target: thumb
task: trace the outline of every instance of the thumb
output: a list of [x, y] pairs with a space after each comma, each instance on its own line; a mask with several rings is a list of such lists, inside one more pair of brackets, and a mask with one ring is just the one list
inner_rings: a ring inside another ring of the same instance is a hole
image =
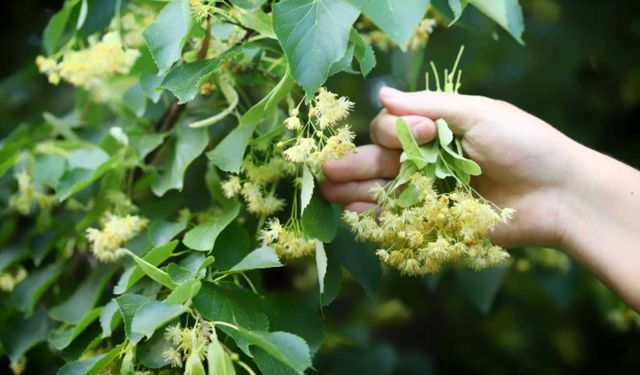
[[398, 116], [416, 115], [427, 117], [435, 121], [441, 118], [445, 120], [455, 133], [459, 134], [463, 134], [472, 127], [479, 117], [477, 112], [482, 109], [478, 104], [479, 97], [448, 93], [428, 91], [410, 92], [403, 92], [389, 87], [385, 87], [380, 90], [379, 94], [381, 101], [388, 113]]

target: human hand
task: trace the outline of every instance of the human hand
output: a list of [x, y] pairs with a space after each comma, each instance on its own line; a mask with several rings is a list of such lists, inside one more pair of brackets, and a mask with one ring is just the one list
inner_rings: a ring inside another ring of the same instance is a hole
[[477, 192], [500, 207], [508, 207], [516, 209], [515, 219], [507, 225], [500, 225], [490, 234], [496, 243], [508, 247], [529, 244], [561, 246], [564, 236], [562, 223], [566, 215], [563, 208], [566, 183], [571, 177], [579, 145], [541, 120], [509, 104], [484, 97], [425, 91], [408, 93], [385, 87], [379, 94], [385, 108], [372, 122], [370, 132], [373, 144], [360, 147], [357, 154], [350, 154], [341, 160], [326, 164], [323, 168], [326, 179], [320, 187], [325, 199], [345, 204], [347, 210], [362, 211], [375, 206], [375, 201], [369, 191], [375, 184], [383, 185], [398, 174], [401, 145], [396, 136], [396, 119], [401, 115], [410, 126], [418, 143], [425, 143], [435, 138], [436, 130], [433, 120], [444, 118], [455, 134], [461, 135], [465, 154], [481, 166], [484, 174], [472, 180], [472, 185]]

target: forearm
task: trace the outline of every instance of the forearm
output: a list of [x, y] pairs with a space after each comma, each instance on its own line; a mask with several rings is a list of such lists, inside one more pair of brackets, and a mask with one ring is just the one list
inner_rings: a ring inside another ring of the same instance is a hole
[[567, 177], [566, 187], [565, 208], [562, 223], [562, 245], [567, 252], [597, 275], [600, 279], [613, 289], [635, 309], [640, 311], [640, 172], [613, 159], [580, 145], [574, 163], [573, 173]]

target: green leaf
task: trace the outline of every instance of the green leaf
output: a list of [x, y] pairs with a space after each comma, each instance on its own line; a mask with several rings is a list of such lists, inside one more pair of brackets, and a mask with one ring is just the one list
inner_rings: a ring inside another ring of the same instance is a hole
[[140, 160], [142, 160], [152, 151], [162, 144], [166, 135], [167, 134], [163, 134], [152, 133], [150, 134], [133, 134], [129, 136], [129, 140], [130, 146], [135, 152]]
[[65, 171], [66, 162], [63, 156], [55, 154], [36, 154], [34, 163], [33, 176], [35, 182], [54, 188], [57, 186]]
[[224, 229], [236, 218], [239, 213], [240, 208], [240, 204], [236, 202], [236, 203], [226, 208], [221, 215], [211, 218], [203, 223], [193, 228], [186, 233], [183, 240], [183, 244], [191, 249], [201, 251], [211, 251], [220, 232]]
[[216, 268], [223, 270], [227, 270], [242, 260], [245, 256], [249, 254], [252, 249], [252, 238], [247, 230], [237, 223], [233, 221], [226, 229], [222, 231], [217, 240], [212, 252], [216, 258]]
[[72, 295], [65, 301], [55, 306], [49, 310], [49, 315], [52, 319], [69, 324], [77, 324], [95, 305], [111, 278], [116, 269], [114, 265], [102, 265], [91, 272], [88, 278], [77, 287]]
[[251, 270], [281, 267], [283, 266], [273, 248], [267, 246], [263, 246], [250, 253], [243, 259], [229, 270], [229, 272], [243, 272]]
[[124, 249], [123, 251], [128, 255], [134, 259], [134, 260], [143, 272], [152, 279], [157, 282], [172, 290], [176, 288], [177, 286], [166, 272], [161, 270], [152, 264], [139, 257], [131, 251]]
[[315, 238], [323, 242], [329, 242], [336, 236], [337, 226], [331, 205], [322, 198], [317, 191], [315, 192], [301, 219], [302, 227], [305, 234], [310, 239]]
[[352, 28], [350, 34], [350, 42], [354, 44], [354, 55], [358, 61], [362, 75], [366, 77], [376, 65], [376, 59], [374, 51], [370, 44], [364, 40], [360, 34], [356, 29]]
[[154, 221], [149, 225], [148, 232], [149, 237], [152, 244], [157, 247], [165, 244], [172, 240], [175, 236], [184, 230], [186, 226], [185, 222]]
[[236, 6], [252, 11], [260, 8], [266, 1], [267, 0], [230, 0], [231, 3]]
[[187, 358], [185, 365], [185, 370], [184, 375], [206, 375], [205, 370], [199, 355], [195, 354], [190, 354]]
[[0, 340], [7, 355], [11, 361], [16, 362], [22, 358], [24, 354], [28, 352], [33, 347], [46, 340], [50, 324], [45, 312], [38, 311], [29, 318], [25, 319], [19, 314], [15, 315], [11, 320], [3, 322], [3, 326], [0, 332]]
[[296, 81], [303, 87], [309, 96], [316, 92], [328, 77], [331, 65], [341, 59], [345, 54], [351, 26], [360, 14], [355, 7], [343, 0], [285, 0], [277, 3], [273, 6], [273, 21], [275, 32], [284, 51]]
[[522, 37], [524, 30], [524, 21], [521, 8], [517, 0], [468, 0], [468, 2], [490, 18], [507, 31], [521, 44], [524, 44]]
[[452, 142], [454, 138], [453, 133], [444, 119], [439, 119], [435, 121], [439, 141], [442, 146], [447, 146]]
[[143, 31], [143, 35], [146, 41], [152, 56], [159, 70], [159, 74], [163, 74], [180, 58], [182, 50], [188, 36], [192, 21], [188, 0], [174, 0], [163, 8], [155, 21], [147, 26]]
[[261, 302], [258, 296], [246, 290], [234, 285], [226, 284], [215, 284], [204, 282], [200, 291], [193, 299], [193, 305], [208, 321], [221, 321], [233, 324], [249, 330], [254, 330], [267, 331], [269, 324], [266, 315], [261, 312]]
[[434, 163], [438, 160], [439, 152], [438, 142], [435, 140], [421, 146], [420, 147], [420, 153], [423, 159], [429, 164]]
[[400, 207], [405, 208], [410, 207], [419, 202], [420, 194], [413, 184], [409, 184], [402, 192], [399, 196], [397, 203]]
[[400, 2], [396, 0], [348, 0], [370, 19], [383, 31], [387, 34], [397, 43], [400, 48], [404, 50], [406, 43], [412, 35], [425, 14], [431, 0], [404, 0]]
[[65, 365], [58, 371], [57, 375], [94, 375], [100, 373], [107, 365], [121, 354], [124, 348], [124, 344], [121, 344], [110, 351], [106, 353], [97, 355], [93, 358], [71, 362]]
[[102, 311], [102, 306], [89, 311], [88, 313], [83, 316], [75, 326], [67, 329], [57, 329], [50, 332], [49, 331], [48, 340], [51, 345], [58, 350], [61, 350], [70, 345], [72, 341], [85, 331], [87, 327], [97, 319]]
[[324, 292], [324, 280], [326, 275], [327, 269], [327, 256], [324, 247], [323, 243], [315, 239], [315, 256], [317, 273], [318, 277], [320, 294], [322, 295]]
[[270, 330], [275, 331], [286, 331], [302, 337], [308, 344], [312, 353], [315, 353], [320, 347], [325, 337], [324, 320], [317, 312], [317, 301], [312, 299], [308, 300], [294, 294], [284, 295], [282, 292], [277, 294], [268, 294], [264, 296], [268, 309], [267, 311], [270, 323]]
[[164, 332], [158, 330], [152, 337], [151, 339], [144, 341], [138, 343], [136, 347], [136, 360], [145, 367], [152, 369], [159, 369], [169, 365], [169, 362], [161, 354], [174, 345], [164, 338]]
[[57, 51], [60, 44], [60, 40], [64, 32], [70, 15], [74, 7], [77, 2], [67, 2], [49, 21], [43, 32], [42, 41], [43, 46], [47, 55], [50, 55]]
[[468, 3], [468, 0], [448, 0], [449, 6], [454, 15], [454, 19], [451, 21], [450, 25], [451, 25], [458, 21], [462, 15], [463, 12], [465, 8]]
[[[145, 274], [139, 265], [137, 265], [128, 269], [122, 274], [118, 283], [114, 289], [114, 294], [121, 294], [123, 293], [137, 283]], [[163, 262], [171, 256], [179, 241], [175, 240], [164, 245], [152, 249], [144, 256], [141, 258], [147, 263], [156, 266]]]
[[232, 131], [211, 151], [206, 156], [219, 168], [225, 171], [233, 173], [238, 173], [240, 169], [245, 152], [250, 139], [257, 126], [265, 119], [269, 117], [269, 111], [274, 110], [275, 105], [284, 98], [294, 85], [293, 81], [287, 73], [270, 93], [246, 112], [240, 119], [237, 127]]
[[302, 216], [306, 207], [307, 207], [310, 202], [313, 195], [314, 187], [314, 178], [306, 164], [305, 166], [304, 164], [303, 169], [301, 188], [300, 197], [300, 215]]
[[115, 300], [111, 300], [104, 306], [102, 310], [99, 318], [99, 322], [102, 330], [102, 338], [110, 337], [113, 331], [121, 321], [121, 315], [117, 314], [118, 310], [118, 305]]
[[181, 284], [174, 290], [168, 295], [164, 302], [172, 304], [182, 304], [192, 299], [196, 295], [197, 295], [201, 287], [201, 280], [192, 279]]
[[156, 330], [187, 311], [187, 308], [179, 304], [175, 304], [153, 301], [141, 307], [134, 316], [131, 325], [131, 332], [135, 334], [139, 334], [150, 338]]
[[47, 266], [34, 271], [24, 280], [15, 286], [11, 296], [12, 302], [16, 308], [24, 313], [28, 316], [32, 313], [35, 306], [46, 291], [59, 276], [63, 270], [64, 263], [58, 262]]
[[255, 31], [266, 38], [277, 39], [273, 27], [271, 15], [266, 13], [261, 10], [257, 10], [252, 12], [239, 8], [235, 9], [240, 24], [247, 28]]
[[9, 244], [2, 248], [0, 252], [0, 273], [5, 272], [9, 268], [29, 256], [29, 249], [21, 243], [12, 243], [14, 244]]
[[461, 292], [471, 304], [481, 313], [487, 314], [490, 310], [494, 300], [507, 274], [509, 267], [505, 266], [499, 266], [477, 271], [466, 269], [455, 269], [455, 275], [460, 287]]
[[182, 123], [177, 126], [176, 138], [173, 142], [169, 152], [169, 156], [163, 166], [163, 170], [152, 183], [151, 189], [156, 196], [163, 196], [168, 190], [175, 189], [181, 191], [183, 187], [183, 178], [187, 168], [205, 149], [209, 141], [208, 132], [204, 129], [193, 129], [183, 125]]
[[177, 66], [168, 71], [165, 78], [159, 86], [168, 89], [177, 97], [180, 104], [188, 102], [195, 98], [203, 82], [220, 69], [223, 63], [227, 61], [228, 59], [237, 55], [236, 51], [232, 49], [224, 53], [215, 59], [207, 60], [202, 60], [190, 63], [186, 63]]
[[252, 352], [254, 361], [258, 367], [261, 374], [268, 375], [295, 375], [300, 373], [295, 371], [283, 363], [273, 357], [263, 350], [259, 348], [253, 348]]
[[163, 90], [159, 87], [165, 79], [166, 75], [147, 74], [140, 76], [140, 85], [142, 89], [145, 94], [153, 103], [157, 103], [160, 99], [162, 95]]
[[379, 260], [375, 254], [375, 249], [371, 244], [359, 242], [355, 240], [348, 227], [341, 225], [335, 238], [327, 248], [327, 254], [329, 259], [335, 259], [350, 272], [361, 285], [369, 298], [372, 298], [380, 287], [382, 279], [382, 272]]
[[143, 335], [132, 331], [132, 322], [137, 312], [144, 306], [152, 302], [152, 300], [141, 295], [133, 294], [127, 294], [114, 299], [118, 305], [124, 324], [126, 337], [133, 342], [139, 342]]
[[428, 163], [423, 158], [418, 145], [408, 125], [404, 119], [398, 116], [396, 123], [396, 133], [404, 151], [405, 157], [401, 158], [401, 162], [405, 160], [405, 158], [412, 161], [418, 169], [422, 169]]
[[231, 359], [218, 340], [214, 339], [208, 346], [207, 350], [208, 374], [230, 375], [234, 375], [235, 371]]
[[320, 296], [322, 306], [326, 306], [332, 303], [339, 294], [341, 288], [342, 278], [342, 269], [334, 254], [330, 251], [325, 250], [327, 261], [327, 268], [324, 280], [324, 291]]
[[240, 328], [238, 331], [239, 335], [249, 343], [257, 346], [273, 357], [286, 365], [298, 373], [303, 373], [304, 370], [311, 366], [311, 360], [309, 346], [303, 339], [296, 335], [286, 332], [265, 332], [251, 331]]
[[116, 155], [106, 161], [93, 170], [78, 168], [68, 171], [65, 174], [56, 188], [56, 194], [59, 200], [63, 201], [72, 195], [88, 186], [99, 178], [108, 171], [112, 170], [122, 161], [120, 156]]

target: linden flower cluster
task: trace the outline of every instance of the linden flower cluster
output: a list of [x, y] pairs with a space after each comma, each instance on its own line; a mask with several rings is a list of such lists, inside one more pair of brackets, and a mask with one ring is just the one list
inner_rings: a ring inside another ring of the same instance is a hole
[[349, 151], [355, 152], [356, 148], [353, 142], [355, 135], [348, 124], [337, 129], [336, 124], [347, 117], [354, 104], [345, 97], [341, 97], [321, 87], [309, 110], [309, 120], [304, 126], [300, 119], [298, 109], [294, 108], [290, 113], [290, 117], [285, 120], [285, 127], [292, 131], [296, 131], [295, 144], [284, 151], [285, 158], [291, 162], [307, 164], [314, 168], [318, 168], [324, 163], [340, 159]]
[[120, 250], [125, 243], [134, 237], [147, 226], [148, 220], [135, 215], [118, 216], [107, 212], [102, 224], [102, 229], [88, 228], [86, 231], [86, 238], [91, 244], [91, 251], [98, 260], [102, 262], [113, 262], [122, 256]]
[[[405, 45], [405, 48], [410, 51], [416, 51], [425, 47], [431, 34], [437, 24], [437, 20], [430, 18], [424, 18], [419, 24], [410, 38]], [[395, 42], [385, 33], [379, 30], [373, 30], [363, 35], [363, 37], [377, 49], [384, 52], [388, 52], [395, 46]]]
[[90, 46], [82, 50], [70, 50], [65, 52], [60, 63], [56, 59], [37, 56], [36, 61], [39, 71], [47, 76], [50, 83], [57, 85], [63, 79], [73, 85], [87, 89], [95, 88], [101, 85], [106, 78], [120, 74], [127, 74], [140, 55], [139, 50], [125, 48], [117, 32], [108, 32], [98, 41], [94, 38], [89, 39]]
[[25, 268], [20, 265], [13, 273], [9, 272], [0, 273], [0, 290], [5, 292], [9, 292], [13, 291], [14, 287], [19, 283], [26, 278], [27, 274], [28, 274]]
[[376, 200], [383, 209], [382, 214], [377, 218], [373, 210], [360, 214], [346, 210], [343, 216], [346, 223], [350, 225], [357, 238], [363, 240], [369, 240], [383, 246], [377, 253], [380, 259], [406, 275], [415, 276], [437, 272], [446, 262], [460, 262], [471, 268], [478, 270], [506, 261], [510, 255], [501, 247], [492, 245], [486, 234], [499, 223], [506, 222], [513, 216], [513, 209], [504, 209], [498, 214], [487, 201], [475, 197], [469, 192], [459, 188], [450, 193], [438, 194], [434, 189], [432, 180], [416, 172], [411, 178], [410, 182], [419, 194], [417, 203], [409, 207], [400, 207], [396, 196], [381, 187], [373, 189]]
[[53, 204], [55, 197], [39, 192], [33, 183], [32, 176], [25, 170], [16, 173], [15, 177], [18, 183], [18, 192], [14, 195], [10, 197], [9, 206], [14, 209], [19, 213], [23, 215], [28, 215], [36, 204], [39, 204], [41, 208], [50, 208]]
[[280, 258], [287, 259], [294, 259], [303, 257], [312, 253], [315, 251], [315, 244], [314, 240], [310, 240], [305, 238], [298, 222], [294, 220], [289, 221], [284, 227], [277, 218], [270, 218], [265, 227], [259, 231], [258, 236], [264, 245], [272, 246]]
[[203, 333], [198, 324], [192, 328], [182, 328], [179, 323], [166, 327], [164, 336], [166, 340], [173, 345], [161, 353], [162, 358], [168, 362], [173, 367], [182, 367], [184, 361], [190, 356], [196, 356], [201, 362], [205, 356], [208, 339]]
[[284, 200], [276, 196], [274, 192], [275, 185], [281, 178], [293, 175], [297, 172], [296, 166], [288, 162], [281, 157], [277, 156], [273, 156], [267, 161], [258, 161], [257, 157], [249, 155], [243, 161], [241, 169], [242, 177], [237, 175], [232, 175], [225, 181], [222, 184], [223, 193], [228, 199], [240, 195], [246, 202], [248, 211], [259, 216], [269, 216], [283, 209], [285, 204]]
[[199, 22], [206, 20], [211, 14], [212, 10], [212, 4], [215, 1], [207, 0], [190, 0], [189, 2], [192, 14], [195, 19]]

